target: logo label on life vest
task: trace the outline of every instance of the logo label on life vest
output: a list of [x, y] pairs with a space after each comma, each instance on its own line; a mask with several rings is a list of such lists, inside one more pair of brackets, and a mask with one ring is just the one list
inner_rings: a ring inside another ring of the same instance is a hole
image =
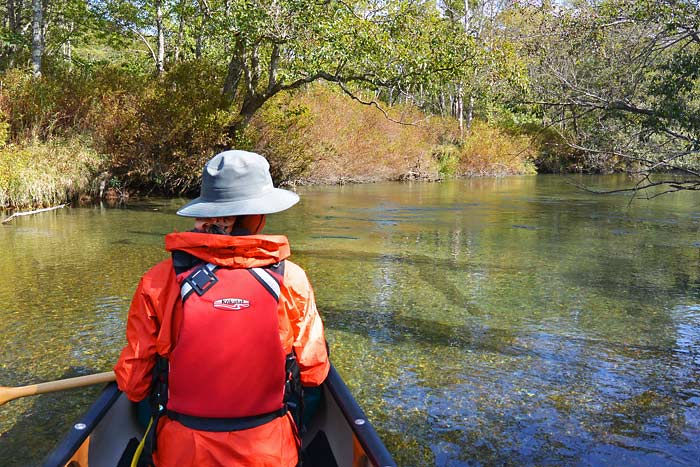
[[229, 310], [239, 310], [250, 307], [250, 304], [248, 300], [237, 298], [226, 298], [217, 300], [213, 304], [213, 306], [218, 309]]

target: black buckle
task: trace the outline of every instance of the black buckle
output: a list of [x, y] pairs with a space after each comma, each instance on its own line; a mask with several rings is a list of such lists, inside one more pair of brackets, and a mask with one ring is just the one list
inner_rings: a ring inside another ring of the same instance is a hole
[[185, 279], [192, 287], [197, 294], [201, 296], [215, 284], [218, 282], [218, 278], [206, 266], [202, 266], [188, 277]]

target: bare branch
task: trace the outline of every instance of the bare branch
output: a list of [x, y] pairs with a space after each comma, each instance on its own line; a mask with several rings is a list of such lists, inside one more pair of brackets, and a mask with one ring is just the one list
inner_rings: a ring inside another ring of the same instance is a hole
[[145, 36], [139, 32], [136, 28], [131, 26], [127, 26], [127, 28], [137, 35], [147, 47], [155, 63], [156, 62], [157, 64], [158, 59], [156, 53], [149, 43]]
[[208, 2], [208, 0], [198, 0], [199, 6], [200, 4], [200, 9], [206, 16], [210, 16], [212, 11], [210, 6]]
[[665, 128], [660, 131], [662, 131], [670, 136], [674, 138], [681, 139], [691, 143], [697, 144], [700, 143], [700, 140], [683, 135], [673, 131], [667, 128]]
[[595, 194], [631, 193], [635, 193], [635, 197], [639, 193], [654, 187], [665, 186], [671, 187], [666, 191], [646, 195], [644, 199], [652, 199], [667, 193], [681, 191], [696, 191], [700, 190], [700, 181], [682, 181], [670, 180], [652, 181], [647, 178], [643, 179], [642, 183], [638, 183], [633, 187], [609, 190], [596, 190], [582, 184], [570, 178], [568, 181], [571, 184], [584, 191]]
[[692, 150], [670, 156], [659, 161], [650, 160], [639, 156], [622, 153], [617, 151], [599, 150], [578, 145], [571, 142], [567, 142], [567, 145], [575, 149], [589, 153], [610, 155], [619, 157], [631, 161], [643, 163], [647, 167], [644, 173], [663, 167], [669, 170], [675, 170], [700, 179], [700, 172], [684, 167], [671, 164], [671, 161], [687, 156], [694, 153], [700, 153], [700, 150]]
[[383, 109], [376, 100], [364, 101], [349, 90], [342, 81], [337, 81], [337, 83], [343, 91], [343, 92], [354, 100], [364, 105], [373, 106], [379, 110], [383, 113], [386, 119], [394, 123], [409, 126], [415, 126], [425, 119], [421, 119], [411, 123], [396, 120], [389, 116], [386, 110]]

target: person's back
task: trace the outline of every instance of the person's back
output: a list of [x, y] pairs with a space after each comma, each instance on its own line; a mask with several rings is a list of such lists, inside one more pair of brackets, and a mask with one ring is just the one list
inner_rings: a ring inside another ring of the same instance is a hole
[[[296, 426], [287, 408], [287, 399], [301, 397], [293, 393], [300, 383], [289, 378], [296, 373], [305, 386], [317, 386], [326, 378], [329, 365], [322, 323], [316, 308], [312, 289], [303, 270], [287, 259], [290, 249], [286, 237], [258, 234], [265, 224], [265, 215], [287, 209], [298, 201], [297, 194], [273, 188], [267, 163], [260, 155], [239, 151], [227, 151], [210, 160], [204, 168], [201, 196], [184, 206], [177, 214], [196, 218], [194, 232], [168, 234], [165, 248], [172, 253], [172, 259], [161, 262], [144, 275], [134, 296], [127, 325], [127, 344], [115, 368], [119, 386], [132, 401], [144, 400], [155, 388], [160, 397], [154, 405], [163, 404], [152, 458], [157, 466], [195, 465], [296, 466], [299, 443]], [[164, 370], [155, 381], [168, 381], [167, 387], [151, 384], [157, 359]]]

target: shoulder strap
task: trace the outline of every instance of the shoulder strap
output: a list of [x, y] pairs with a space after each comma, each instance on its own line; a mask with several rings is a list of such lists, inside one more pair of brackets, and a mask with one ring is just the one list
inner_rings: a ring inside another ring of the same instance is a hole
[[215, 284], [219, 281], [214, 272], [219, 268], [219, 267], [211, 263], [205, 263], [194, 269], [183, 281], [180, 289], [183, 302], [195, 291], [200, 297]]
[[279, 302], [281, 291], [281, 280], [269, 271], [272, 271], [283, 278], [284, 274], [284, 260], [277, 263], [259, 268], [250, 268], [248, 270], [261, 285]]
[[[176, 250], [172, 252], [173, 266], [177, 275], [187, 271], [198, 265], [196, 269], [183, 280], [181, 287], [181, 297], [184, 302], [194, 291], [201, 296], [219, 280], [214, 273], [218, 266], [211, 263], [203, 263], [203, 261], [183, 251]], [[279, 302], [281, 292], [281, 281], [275, 274], [284, 278], [285, 261], [283, 260], [274, 264], [258, 268], [247, 269], [263, 287]]]
[[183, 281], [180, 288], [183, 302], [194, 292], [201, 296], [219, 280], [213, 272], [219, 267], [211, 263], [204, 263], [204, 261], [186, 252], [175, 249], [172, 253], [172, 258], [175, 274], [178, 275], [195, 268]]

